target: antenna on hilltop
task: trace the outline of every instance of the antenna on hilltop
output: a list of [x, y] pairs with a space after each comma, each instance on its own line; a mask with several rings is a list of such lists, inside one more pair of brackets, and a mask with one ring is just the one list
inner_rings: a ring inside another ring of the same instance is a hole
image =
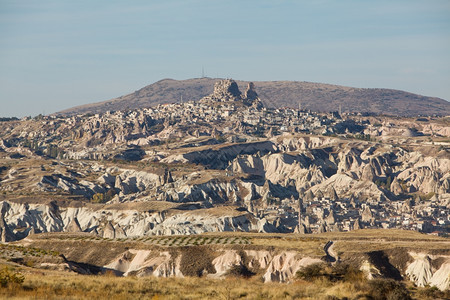
[[202, 78], [205, 78], [204, 68], [202, 65]]

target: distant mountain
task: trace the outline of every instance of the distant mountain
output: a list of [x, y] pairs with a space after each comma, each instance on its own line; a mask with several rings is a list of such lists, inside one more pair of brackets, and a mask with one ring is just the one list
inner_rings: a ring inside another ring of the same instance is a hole
[[[398, 90], [375, 88], [357, 88], [318, 83], [291, 81], [254, 81], [255, 87], [260, 98], [265, 105], [272, 108], [287, 107], [298, 108], [300, 103], [302, 108], [318, 111], [338, 111], [340, 105], [343, 112], [365, 112], [390, 115], [408, 116], [425, 115], [450, 115], [450, 102], [439, 98], [423, 96]], [[214, 83], [221, 79], [213, 78], [196, 78], [194, 79], [182, 80], [164, 79], [145, 87], [130, 94], [109, 100], [75, 107], [62, 111], [56, 114], [69, 115], [91, 113], [98, 113], [110, 111], [148, 107], [160, 104], [194, 100], [196, 101], [213, 92]], [[241, 91], [245, 91], [248, 81], [236, 81]]]

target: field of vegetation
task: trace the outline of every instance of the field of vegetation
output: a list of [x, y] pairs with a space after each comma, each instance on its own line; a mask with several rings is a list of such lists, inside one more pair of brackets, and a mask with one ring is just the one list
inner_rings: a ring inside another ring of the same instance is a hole
[[103, 275], [82, 275], [52, 271], [37, 271], [26, 268], [18, 268], [3, 266], [0, 270], [0, 299], [7, 299], [331, 299], [391, 299], [448, 299], [450, 292], [441, 292], [434, 288], [416, 288], [410, 283], [404, 283], [386, 279], [366, 280], [360, 271], [353, 269], [347, 265], [337, 265], [333, 267], [326, 265], [313, 265], [299, 271], [295, 281], [287, 284], [273, 283], [264, 283], [257, 277], [246, 278], [245, 273], [235, 269], [230, 271], [230, 276], [223, 280], [191, 277], [182, 278], [132, 277], [115, 277], [111, 273]]
[[[410, 231], [390, 229], [364, 229], [347, 232], [332, 232], [310, 235], [286, 234], [271, 234], [240, 232], [221, 232], [207, 233], [196, 235], [145, 236], [140, 237], [112, 239], [104, 238], [86, 233], [46, 233], [33, 236], [33, 239], [42, 240], [50, 239], [65, 240], [104, 241], [123, 243], [135, 243], [152, 244], [162, 246], [183, 246], [217, 244], [221, 245], [230, 244], [248, 244], [291, 249], [297, 249], [305, 247], [319, 247], [327, 241], [332, 240], [347, 246], [350, 249], [361, 250], [362, 244], [365, 244], [373, 250], [372, 245], [378, 244], [384, 248], [388, 245], [395, 247], [402, 245], [411, 246], [426, 245], [425, 249], [435, 248], [440, 249], [446, 249], [450, 243], [449, 239], [419, 233], [415, 231]], [[354, 248], [359, 244], [359, 248]]]
[[[397, 299], [450, 299], [450, 291], [442, 292], [435, 288], [417, 288], [412, 282], [378, 278], [373, 280], [368, 280], [363, 272], [350, 263], [368, 251], [383, 249], [392, 252], [391, 258], [395, 258], [394, 264], [408, 259], [407, 253], [408, 249], [426, 249], [431, 252], [447, 255], [450, 242], [446, 239], [409, 231], [391, 230], [359, 230], [345, 233], [326, 233], [314, 235], [239, 233], [228, 232], [186, 236], [153, 236], [119, 239], [107, 239], [84, 233], [50, 233], [33, 235], [24, 243], [18, 242], [0, 245], [0, 299], [205, 299]], [[325, 263], [310, 265], [298, 271], [295, 278], [288, 283], [263, 283], [261, 270], [248, 268], [245, 264], [233, 266], [223, 279], [214, 279], [202, 274], [196, 277], [195, 265], [204, 260], [211, 261], [209, 254], [222, 249], [268, 249], [272, 251], [294, 250], [312, 257], [320, 257], [324, 255], [324, 246], [327, 241], [335, 241], [335, 252], [344, 260], [333, 265]], [[65, 269], [51, 267], [63, 264], [62, 253], [68, 258], [100, 266], [108, 263], [127, 249], [158, 249], [175, 253], [183, 253], [185, 259], [181, 263], [182, 273], [188, 277], [183, 278], [135, 277], [137, 276], [119, 277], [111, 271], [98, 275], [80, 275]]]

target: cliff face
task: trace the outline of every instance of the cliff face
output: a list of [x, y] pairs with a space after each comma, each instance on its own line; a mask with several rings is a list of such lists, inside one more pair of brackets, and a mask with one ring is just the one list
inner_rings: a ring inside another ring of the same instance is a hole
[[[109, 207], [100, 208], [78, 207], [54, 207], [44, 204], [24, 204], [0, 202], [4, 206], [8, 206], [8, 210], [4, 213], [9, 223], [0, 223], [2, 235], [6, 241], [10, 241], [24, 238], [32, 233], [63, 232], [88, 232], [106, 238], [140, 237], [151, 235], [162, 235], [199, 234], [207, 232], [241, 231], [268, 232], [277, 232], [276, 228], [244, 211], [229, 209], [197, 209], [193, 211], [178, 210], [174, 209], [169, 211], [156, 212], [128, 209], [124, 206]], [[28, 228], [24, 231], [13, 233], [15, 228]]]
[[[301, 254], [293, 251], [282, 251], [275, 255], [265, 250], [232, 250], [224, 248], [217, 250], [203, 258], [199, 265], [204, 265], [205, 269], [193, 270], [184, 263], [188, 258], [189, 253], [182, 251], [177, 254], [171, 254], [167, 251], [129, 250], [121, 254], [103, 268], [119, 271], [124, 275], [169, 277], [173, 276], [182, 277], [189, 275], [198, 275], [199, 272], [206, 277], [215, 278], [226, 277], [234, 266], [245, 266], [251, 270], [262, 273], [263, 282], [288, 282], [294, 279], [297, 271], [306, 266], [316, 263], [321, 263], [320, 258], [303, 257]], [[194, 250], [198, 254], [207, 251], [200, 247]]]

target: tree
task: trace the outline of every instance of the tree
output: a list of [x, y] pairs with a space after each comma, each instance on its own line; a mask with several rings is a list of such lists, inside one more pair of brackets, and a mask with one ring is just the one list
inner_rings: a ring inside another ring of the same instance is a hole
[[102, 193], [97, 193], [93, 195], [92, 200], [93, 203], [104, 203], [105, 201], [105, 195]]

